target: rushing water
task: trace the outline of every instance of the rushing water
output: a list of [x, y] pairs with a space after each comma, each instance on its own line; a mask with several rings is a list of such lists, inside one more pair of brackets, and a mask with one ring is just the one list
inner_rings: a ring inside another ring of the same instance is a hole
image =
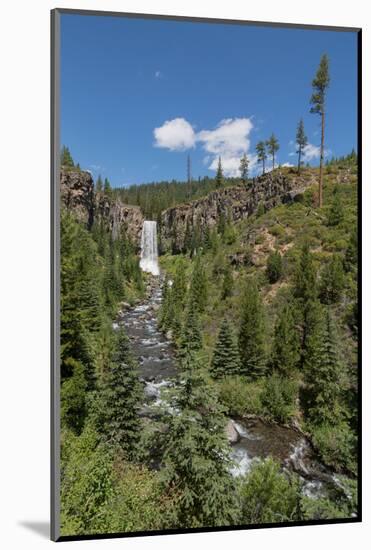
[[[283, 469], [296, 472], [301, 478], [303, 483], [303, 493], [310, 497], [316, 498], [325, 494], [328, 488], [338, 484], [336, 476], [319, 461], [307, 439], [294, 429], [264, 422], [258, 418], [246, 419], [233, 418], [232, 423], [238, 434], [238, 441], [231, 445], [231, 457], [235, 463], [231, 471], [233, 477], [238, 477], [249, 472], [253, 464], [269, 456], [273, 457], [281, 463]], [[126, 311], [118, 322], [124, 324], [134, 353], [138, 359], [140, 376], [144, 386], [146, 399], [142, 414], [148, 418], [156, 418], [156, 409], [163, 404], [163, 392], [177, 383], [177, 373], [172, 343], [157, 327], [157, 313], [161, 303], [161, 281], [159, 277], [152, 279], [150, 295], [146, 301]]]
[[141, 251], [140, 266], [143, 271], [150, 273], [155, 276], [159, 275], [158, 255], [157, 234], [157, 222], [153, 221], [144, 221], [142, 230], [141, 243]]

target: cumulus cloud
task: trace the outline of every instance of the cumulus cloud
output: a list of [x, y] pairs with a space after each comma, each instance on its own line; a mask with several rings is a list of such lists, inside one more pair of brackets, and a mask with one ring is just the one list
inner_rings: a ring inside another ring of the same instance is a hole
[[[303, 148], [302, 157], [302, 161], [305, 162], [309, 162], [320, 158], [320, 146], [315, 145], [311, 143], [309, 143]], [[295, 151], [291, 151], [288, 156], [296, 156], [297, 154], [296, 148]], [[331, 151], [325, 149], [324, 154], [325, 157], [330, 155]], [[291, 145], [291, 141], [289, 144]]]
[[239, 170], [240, 160], [243, 154], [248, 152], [250, 145], [249, 135], [253, 127], [252, 121], [248, 118], [228, 118], [221, 121], [214, 130], [203, 130], [198, 133], [196, 138], [198, 142], [201, 142], [202, 146], [211, 158], [209, 169], [216, 170], [218, 162], [218, 157], [221, 157], [224, 173], [227, 176], [238, 176]]
[[156, 147], [169, 149], [173, 151], [183, 151], [193, 147], [195, 143], [196, 135], [191, 124], [183, 118], [176, 118], [167, 121], [160, 127], [154, 129], [155, 145]]
[[303, 148], [303, 161], [309, 162], [310, 161], [319, 158], [320, 154], [320, 147], [309, 143]]
[[295, 166], [291, 163], [287, 162], [283, 164], [282, 163], [282, 167], [291, 167]]
[[182, 117], [166, 121], [161, 127], [154, 129], [155, 145], [157, 147], [166, 148], [173, 151], [183, 151], [195, 146], [196, 142], [200, 144], [206, 154], [203, 160], [204, 164], [211, 170], [216, 170], [219, 156], [221, 157], [224, 174], [227, 176], [238, 176], [241, 157], [246, 153], [250, 163], [250, 170], [255, 169], [257, 160], [255, 155], [248, 154], [250, 147], [250, 141], [249, 136], [253, 126], [250, 118], [229, 118], [221, 120], [217, 126], [211, 130], [202, 130], [196, 133], [190, 123]]

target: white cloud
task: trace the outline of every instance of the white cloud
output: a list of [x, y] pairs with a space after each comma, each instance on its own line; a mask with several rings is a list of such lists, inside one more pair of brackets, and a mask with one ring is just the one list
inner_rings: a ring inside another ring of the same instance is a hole
[[92, 170], [96, 171], [101, 170], [102, 166], [101, 168], [101, 165], [92, 164], [89, 166]]
[[229, 118], [221, 121], [214, 130], [204, 130], [199, 132], [196, 137], [197, 141], [201, 142], [204, 150], [212, 155], [209, 170], [216, 170], [218, 163], [218, 157], [221, 157], [224, 174], [227, 176], [239, 176], [239, 170], [240, 160], [243, 154], [248, 152], [250, 145], [249, 135], [253, 127], [252, 121], [248, 118], [237, 118], [233, 119]]
[[309, 143], [303, 148], [303, 161], [304, 161], [308, 162], [317, 158], [319, 158], [320, 154], [320, 147]]
[[160, 70], [156, 70], [154, 76], [156, 76], [154, 77], [158, 79], [162, 77], [162, 74]]
[[177, 118], [167, 121], [160, 127], [154, 129], [155, 145], [156, 147], [169, 149], [173, 151], [183, 151], [194, 146], [196, 136], [191, 124], [183, 118]]
[[291, 167], [295, 166], [291, 163], [287, 162], [283, 164], [282, 163], [282, 167]]
[[226, 176], [238, 176], [241, 157], [246, 153], [250, 162], [249, 170], [254, 170], [257, 162], [255, 155], [248, 154], [250, 143], [249, 135], [253, 128], [253, 124], [250, 118], [230, 118], [221, 120], [217, 126], [211, 130], [203, 130], [197, 133], [194, 130], [191, 124], [183, 118], [176, 118], [165, 122], [162, 126], [154, 129], [155, 145], [157, 147], [166, 148], [173, 151], [183, 151], [192, 147], [199, 142], [206, 153], [203, 162], [211, 170], [217, 170], [219, 155], [221, 158], [223, 171]]

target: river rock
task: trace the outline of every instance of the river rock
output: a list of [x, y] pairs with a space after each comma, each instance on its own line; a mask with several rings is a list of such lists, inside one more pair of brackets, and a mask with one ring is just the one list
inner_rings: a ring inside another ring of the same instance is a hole
[[236, 443], [240, 440], [240, 436], [234, 425], [233, 421], [230, 419], [227, 424], [225, 428], [226, 437], [227, 437], [229, 443], [234, 444], [232, 443]]

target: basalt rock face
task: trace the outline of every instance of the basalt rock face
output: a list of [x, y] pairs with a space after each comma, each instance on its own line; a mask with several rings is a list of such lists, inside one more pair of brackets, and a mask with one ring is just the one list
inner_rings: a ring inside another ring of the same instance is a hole
[[144, 218], [139, 207], [124, 204], [118, 199], [106, 196], [102, 193], [95, 193], [93, 178], [89, 172], [83, 171], [66, 170], [62, 169], [60, 182], [61, 198], [61, 203], [65, 206], [67, 210], [71, 211], [78, 220], [89, 228], [93, 225], [94, 221], [103, 221], [111, 232], [114, 239], [118, 237], [123, 229], [137, 247], [139, 247]]
[[210, 230], [217, 225], [221, 215], [233, 222], [237, 222], [255, 213], [260, 203], [267, 210], [285, 202], [291, 202], [297, 194], [302, 193], [308, 184], [302, 180], [289, 179], [285, 175], [278, 173], [271, 174], [269, 173], [252, 180], [248, 187], [230, 187], [215, 191], [203, 198], [165, 210], [161, 216], [161, 244], [163, 252], [172, 249], [176, 253], [183, 249], [187, 227], [191, 232], [197, 225], [202, 232], [207, 226]]
[[94, 184], [92, 176], [89, 172], [81, 171], [63, 170], [62, 168], [60, 176], [60, 190], [61, 204], [65, 206], [67, 210], [73, 212], [75, 217], [82, 223], [89, 227], [93, 224], [94, 216]]

